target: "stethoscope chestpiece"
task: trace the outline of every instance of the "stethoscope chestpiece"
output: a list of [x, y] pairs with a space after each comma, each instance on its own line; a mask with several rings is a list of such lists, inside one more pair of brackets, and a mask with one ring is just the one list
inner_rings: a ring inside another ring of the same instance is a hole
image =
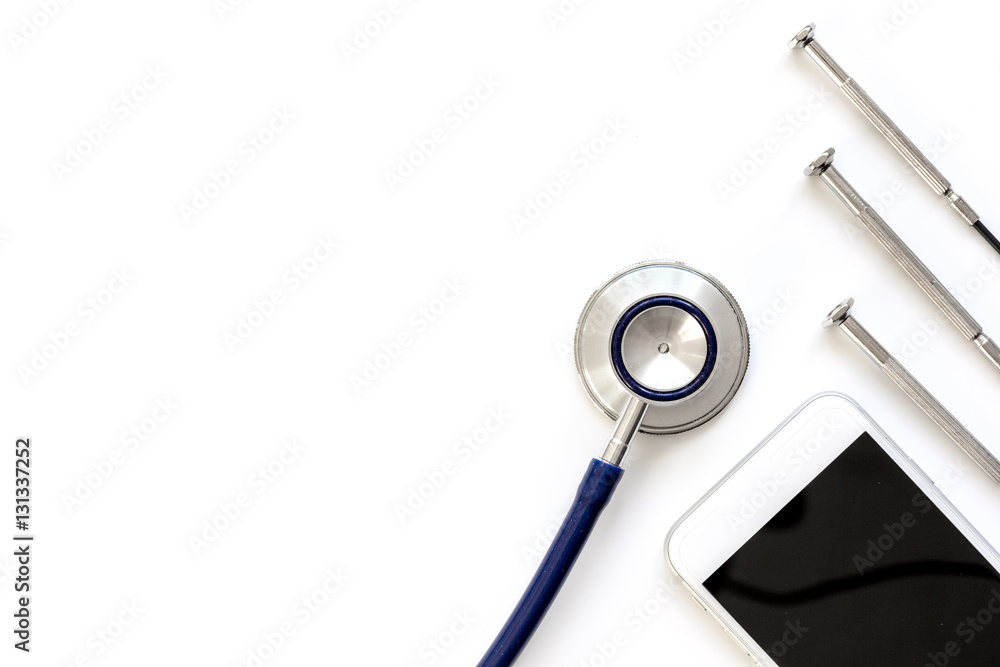
[[645, 433], [664, 434], [683, 432], [704, 423], [723, 410], [735, 394], [744, 377], [749, 362], [749, 335], [744, 315], [730, 292], [713, 277], [678, 262], [650, 261], [631, 266], [615, 274], [591, 296], [580, 317], [575, 338], [575, 355], [578, 372], [591, 399], [609, 416], [617, 420], [633, 398], [648, 404], [638, 429]]
[[617, 422], [601, 457], [592, 460], [578, 489], [576, 499], [520, 601], [478, 667], [508, 667], [515, 660], [551, 604], [624, 472], [621, 466], [636, 431], [658, 434], [683, 432], [704, 423], [722, 411], [735, 394], [745, 374], [749, 357], [749, 338], [745, 319], [733, 296], [712, 277], [677, 262], [654, 261], [633, 265], [616, 274], [590, 297], [579, 320], [575, 338], [576, 365], [585, 388], [596, 404]]

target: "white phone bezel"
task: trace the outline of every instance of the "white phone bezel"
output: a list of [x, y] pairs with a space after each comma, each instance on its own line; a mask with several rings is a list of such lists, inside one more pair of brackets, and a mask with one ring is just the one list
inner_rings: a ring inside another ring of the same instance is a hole
[[853, 442], [866, 431], [921, 490], [963, 534], [994, 568], [1000, 571], [1000, 557], [916, 465], [853, 400], [842, 394], [830, 392], [814, 396], [797, 409], [738, 464], [672, 527], [666, 538], [665, 552], [668, 563], [701, 605], [718, 620], [739, 646], [761, 665], [779, 667], [770, 657], [704, 587], [703, 582]]

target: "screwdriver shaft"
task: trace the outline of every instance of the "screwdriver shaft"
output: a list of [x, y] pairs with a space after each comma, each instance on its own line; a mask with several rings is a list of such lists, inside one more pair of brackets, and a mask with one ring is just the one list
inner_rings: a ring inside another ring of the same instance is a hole
[[967, 339], [975, 343], [981, 354], [989, 360], [996, 370], [1000, 371], [1000, 347], [984, 334], [982, 327], [881, 217], [871, 207], [833, 165], [834, 149], [830, 148], [804, 170], [807, 175], [818, 176], [839, 198], [893, 258]]
[[996, 483], [1000, 484], [1000, 461], [984, 446], [894, 357], [850, 314], [854, 302], [853, 298], [842, 303], [831, 313], [823, 325], [827, 327], [836, 325], [881, 368], [884, 373], [926, 414]]
[[1000, 243], [980, 221], [980, 217], [964, 199], [954, 192], [949, 181], [900, 129], [853, 78], [849, 76], [814, 38], [815, 24], [808, 24], [788, 43], [791, 49], [802, 48], [838, 86], [850, 100], [933, 190], [936, 194], [945, 198], [951, 207], [1000, 254]]

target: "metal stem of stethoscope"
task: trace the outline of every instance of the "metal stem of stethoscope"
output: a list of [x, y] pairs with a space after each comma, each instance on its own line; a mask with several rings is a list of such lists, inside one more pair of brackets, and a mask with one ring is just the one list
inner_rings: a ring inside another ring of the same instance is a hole
[[743, 380], [749, 357], [749, 339], [745, 319], [731, 294], [713, 278], [684, 265], [671, 262], [648, 262], [621, 270], [592, 295], [579, 319], [575, 340], [576, 365], [584, 386], [595, 403], [617, 423], [601, 457], [591, 461], [573, 504], [529, 586], [478, 667], [505, 667], [513, 663], [552, 603], [622, 475], [622, 463], [637, 432], [662, 434], [683, 432], [709, 421], [728, 404]]
[[616, 424], [615, 429], [607, 444], [601, 460], [612, 465], [620, 466], [624, 460], [633, 439], [637, 432], [648, 407], [647, 403], [635, 397], [631, 397]]

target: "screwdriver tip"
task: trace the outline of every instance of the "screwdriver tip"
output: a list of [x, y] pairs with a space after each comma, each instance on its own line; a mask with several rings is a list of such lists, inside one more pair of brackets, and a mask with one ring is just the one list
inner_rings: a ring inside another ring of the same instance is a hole
[[827, 328], [833, 326], [839, 326], [850, 316], [850, 312], [855, 302], [854, 298], [850, 297], [842, 302], [828, 314], [827, 318], [822, 323], [822, 327]]
[[796, 34], [788, 44], [789, 49], [803, 48], [813, 37], [815, 29], [815, 23], [809, 23]]
[[836, 151], [831, 147], [822, 153], [805, 168], [802, 172], [807, 176], [811, 176], [820, 174], [833, 163], [834, 156]]

